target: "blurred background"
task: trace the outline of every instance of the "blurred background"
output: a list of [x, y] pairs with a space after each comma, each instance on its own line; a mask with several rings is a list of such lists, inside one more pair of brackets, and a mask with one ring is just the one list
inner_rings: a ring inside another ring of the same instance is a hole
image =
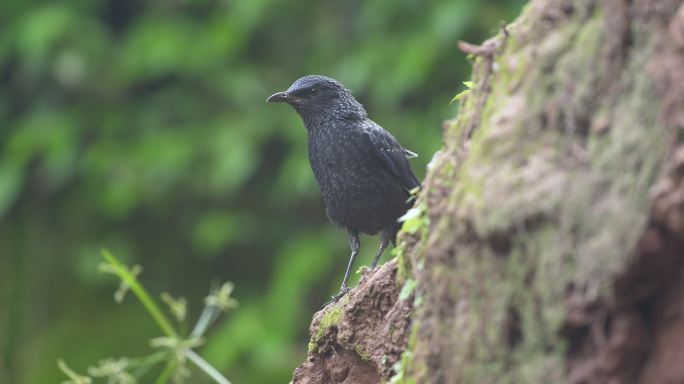
[[[456, 106], [448, 103], [469, 76], [469, 62], [455, 47], [458, 39], [479, 43], [520, 12], [523, 0], [382, 0], [378, 1], [174, 0], [141, 2], [136, 0], [75, 0], [58, 2], [3, 0], [0, 4], [0, 383], [57, 383], [65, 379], [55, 364], [62, 357], [78, 372], [108, 356], [135, 356], [149, 352], [149, 339], [161, 333], [132, 295], [119, 306], [111, 299], [119, 281], [96, 271], [104, 247], [126, 262], [144, 267], [140, 280], [157, 297], [163, 291], [189, 299], [189, 318], [195, 320], [213, 281], [233, 280], [239, 305], [208, 333], [208, 342], [198, 351], [235, 383], [285, 383], [305, 356], [310, 318], [338, 288], [349, 256], [346, 234], [327, 222], [307, 157], [305, 131], [296, 113], [286, 106], [265, 104], [265, 98], [306, 73], [334, 76], [352, 90], [375, 120], [421, 157], [411, 162], [421, 180], [427, 163], [440, 145], [442, 121], [456, 115]], [[364, 237], [358, 266], [369, 263], [378, 244], [377, 238]]]

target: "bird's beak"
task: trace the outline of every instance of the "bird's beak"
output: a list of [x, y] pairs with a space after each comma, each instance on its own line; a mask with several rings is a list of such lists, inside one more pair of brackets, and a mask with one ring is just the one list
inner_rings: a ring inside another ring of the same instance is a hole
[[284, 91], [283, 92], [279, 92], [274, 94], [267, 98], [266, 102], [285, 102], [289, 104], [300, 104], [302, 100], [299, 98], [289, 94], [288, 92]]

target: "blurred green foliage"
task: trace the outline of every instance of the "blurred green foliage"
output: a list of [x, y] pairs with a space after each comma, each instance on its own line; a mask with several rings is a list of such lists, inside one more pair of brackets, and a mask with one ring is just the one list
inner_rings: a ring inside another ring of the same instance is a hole
[[[326, 74], [344, 82], [366, 106], [371, 116], [422, 157], [412, 163], [422, 179], [425, 165], [439, 145], [441, 121], [456, 114], [449, 102], [468, 77], [469, 65], [455, 44], [460, 39], [478, 43], [519, 12], [523, 0], [487, 1], [468, 0], [290, 1], [169, 0], [165, 1], [103, 0], [40, 1], [4, 0], [0, 3], [0, 358], [0, 383], [55, 383], [63, 379], [55, 363], [60, 356], [78, 371], [99, 358], [123, 355], [132, 356], [147, 349], [147, 340], [159, 333], [136, 303], [113, 304], [111, 296], [115, 284], [97, 273], [99, 248], [107, 247], [128, 262], [146, 267], [140, 278], [151, 291], [185, 295], [190, 303], [199, 303], [213, 280], [234, 280], [241, 307], [208, 334], [209, 341], [199, 352], [236, 383], [287, 382], [293, 369], [305, 356], [309, 318], [339, 285], [348, 254], [345, 234], [327, 223], [306, 154], [305, 132], [296, 114], [282, 105], [265, 105], [264, 99], [306, 73]], [[378, 240], [363, 238], [361, 263], [368, 263]], [[189, 307], [189, 316], [197, 316], [202, 307]]]

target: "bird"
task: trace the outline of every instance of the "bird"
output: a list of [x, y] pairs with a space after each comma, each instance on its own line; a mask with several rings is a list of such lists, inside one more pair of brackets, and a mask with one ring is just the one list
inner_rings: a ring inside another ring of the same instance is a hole
[[403, 147], [392, 134], [370, 119], [363, 105], [355, 99], [351, 92], [335, 79], [319, 75], [307, 75], [296, 80], [286, 91], [278, 92], [267, 98], [266, 102], [290, 104], [299, 115], [307, 132], [308, 156], [314, 176], [318, 184], [329, 220], [347, 231], [351, 253], [340, 290], [331, 300], [337, 301], [351, 289], [347, 286], [350, 272], [360, 248], [359, 234], [375, 235], [380, 233], [380, 245], [371, 264], [371, 270], [375, 269], [381, 256], [390, 242], [395, 243], [397, 233], [401, 226], [398, 219], [412, 207], [412, 193], [420, 188], [420, 183], [413, 171], [408, 160], [418, 155]]

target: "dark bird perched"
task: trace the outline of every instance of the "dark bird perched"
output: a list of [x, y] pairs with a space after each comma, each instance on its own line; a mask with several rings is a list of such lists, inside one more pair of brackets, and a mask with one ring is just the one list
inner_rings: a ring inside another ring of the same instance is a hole
[[324, 76], [310, 75], [296, 80], [287, 91], [276, 93], [268, 98], [266, 102], [284, 102], [290, 104], [301, 117], [308, 134], [308, 152], [310, 163], [324, 200], [327, 215], [332, 222], [347, 230], [352, 253], [345, 273], [340, 292], [332, 298], [336, 301], [348, 291], [347, 284], [351, 268], [360, 248], [359, 233], [374, 235], [380, 233], [381, 244], [372, 262], [371, 269], [375, 268], [383, 252], [390, 241], [394, 242], [400, 225], [397, 221], [411, 206], [410, 191], [420, 185], [407, 159], [418, 156], [401, 146], [392, 135], [367, 117], [365, 109], [342, 84], [335, 80]]

